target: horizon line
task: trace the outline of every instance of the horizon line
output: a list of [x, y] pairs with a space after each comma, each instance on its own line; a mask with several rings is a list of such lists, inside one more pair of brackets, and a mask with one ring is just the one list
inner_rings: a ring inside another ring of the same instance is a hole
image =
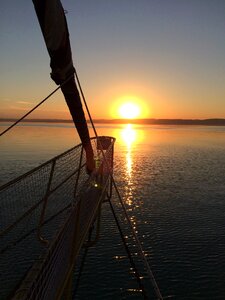
[[[92, 120], [96, 123], [106, 123], [117, 124], [121, 123], [124, 124], [137, 124], [166, 125], [164, 124], [171, 125], [221, 125], [225, 126], [225, 118], [216, 118], [196, 119], [170, 118], [154, 118], [132, 119], [127, 119], [123, 118], [111, 119], [106, 119], [100, 118], [98, 119], [94, 119]], [[20, 122], [27, 122], [58, 123], [73, 123], [73, 119], [43, 119], [40, 118], [36, 119], [25, 119]], [[18, 120], [15, 118], [0, 118], [0, 122], [14, 122]], [[90, 123], [90, 120], [87, 120], [87, 123]]]

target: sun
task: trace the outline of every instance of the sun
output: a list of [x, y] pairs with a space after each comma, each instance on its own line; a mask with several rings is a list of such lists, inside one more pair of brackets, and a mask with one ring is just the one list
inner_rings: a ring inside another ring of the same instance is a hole
[[132, 95], [126, 95], [122, 96], [118, 96], [117, 98], [113, 99], [112, 103], [110, 107], [110, 113], [113, 118], [130, 120], [135, 119], [141, 119], [148, 118], [149, 116], [149, 106], [146, 101], [143, 101], [140, 97]]
[[131, 119], [139, 117], [141, 112], [140, 107], [136, 104], [129, 102], [122, 104], [119, 108], [119, 113], [121, 117], [127, 119]]

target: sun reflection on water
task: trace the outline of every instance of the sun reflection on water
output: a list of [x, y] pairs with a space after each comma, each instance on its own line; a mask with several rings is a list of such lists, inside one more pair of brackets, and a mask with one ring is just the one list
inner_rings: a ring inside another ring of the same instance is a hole
[[132, 150], [132, 146], [134, 142], [135, 142], [137, 138], [137, 134], [136, 130], [133, 129], [131, 124], [127, 124], [125, 128], [121, 131], [121, 136], [123, 141], [126, 145], [127, 149], [126, 156], [126, 167], [127, 179], [130, 181], [132, 178], [132, 169], [133, 165]]
[[116, 138], [117, 144], [120, 150], [120, 156], [121, 160], [120, 169], [120, 173], [123, 179], [124, 185], [123, 184], [124, 198], [125, 203], [129, 206], [128, 210], [133, 211], [134, 207], [138, 207], [139, 203], [136, 196], [137, 181], [135, 176], [135, 172], [137, 166], [134, 164], [138, 163], [138, 149], [140, 145], [144, 138], [144, 134], [142, 129], [143, 128], [139, 126], [134, 124], [127, 124], [115, 129], [113, 133]]
[[126, 144], [128, 149], [130, 149], [133, 143], [136, 141], [137, 137], [137, 131], [133, 128], [131, 124], [127, 124], [125, 128], [121, 131], [122, 138], [125, 143]]
[[128, 179], [131, 179], [132, 175], [132, 166], [133, 162], [132, 157], [132, 144], [135, 142], [136, 138], [136, 131], [132, 128], [131, 124], [128, 124], [122, 131], [121, 133], [123, 141], [124, 141], [127, 147], [126, 160], [126, 170]]
[[121, 141], [124, 145], [125, 144], [126, 148], [125, 161], [125, 167], [126, 167], [125, 171], [126, 183], [127, 181], [126, 188], [126, 202], [131, 208], [133, 205], [133, 197], [134, 181], [134, 177], [133, 173], [134, 173], [133, 167], [134, 161], [133, 157], [134, 153], [133, 154], [134, 147], [137, 142], [140, 139], [138, 130], [134, 128], [131, 124], [127, 124], [121, 131], [121, 137], [120, 135]]

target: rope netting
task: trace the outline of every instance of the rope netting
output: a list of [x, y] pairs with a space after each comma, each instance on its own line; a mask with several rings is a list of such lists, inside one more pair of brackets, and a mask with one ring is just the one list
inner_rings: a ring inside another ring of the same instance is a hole
[[[78, 252], [89, 228], [93, 221], [99, 201], [110, 191], [110, 171], [108, 166], [112, 166], [114, 138], [108, 137], [98, 137], [91, 140], [98, 163], [97, 173], [93, 173], [90, 177], [86, 174], [85, 157], [81, 144], [52, 159], [22, 176], [1, 187], [0, 192], [0, 267], [1, 271], [0, 276], [1, 284], [0, 299], [10, 298], [22, 283], [23, 295], [21, 299], [52, 299], [52, 286], [56, 287], [62, 285], [69, 270], [71, 262], [74, 257], [74, 247], [72, 235], [76, 234], [76, 245]], [[102, 153], [98, 147], [99, 141], [108, 141], [107, 148], [103, 149], [107, 162], [103, 161]], [[27, 290], [24, 294], [24, 284]], [[75, 223], [78, 228], [74, 229]], [[23, 280], [26, 275], [25, 284]]]
[[[0, 248], [0, 267], [2, 271], [0, 277], [4, 287], [0, 292], [8, 297], [6, 290], [13, 290], [27, 271], [29, 267], [42, 253], [46, 253], [46, 246], [57, 238], [59, 247], [61, 239], [58, 236], [63, 224], [65, 225], [65, 220], [69, 221], [68, 217], [72, 210], [82, 200], [77, 201], [79, 194], [86, 190], [86, 198], [98, 197], [95, 199], [102, 199], [103, 192], [109, 180], [110, 182], [110, 189], [106, 192], [111, 195], [114, 188], [124, 214], [124, 217], [131, 230], [137, 249], [147, 272], [148, 279], [150, 280], [155, 292], [157, 299], [163, 299], [140, 242], [122, 199], [116, 183], [112, 174], [113, 146], [111, 148], [107, 139], [101, 141], [101, 143], [96, 142], [103, 137], [98, 137], [76, 70], [75, 75], [79, 90], [91, 123], [95, 136], [92, 140], [94, 145], [95, 155], [99, 158], [96, 162], [101, 172], [90, 177], [86, 176], [85, 164], [82, 146], [80, 145], [68, 151], [6, 185], [0, 188], [0, 216], [1, 220], [0, 237], [1, 241]], [[91, 211], [89, 202], [86, 202], [86, 208], [79, 211], [79, 231], [76, 238], [82, 243], [81, 237], [87, 233], [86, 212]], [[67, 82], [68, 78], [63, 84], [56, 89], [25, 115], [0, 134], [3, 135], [27, 116], [54, 94], [61, 86]], [[49, 260], [45, 263], [50, 267], [44, 273], [45, 279], [40, 280], [44, 284], [43, 280], [48, 280], [45, 284], [49, 285], [50, 278], [46, 277], [53, 266]], [[10, 281], [5, 274], [8, 274], [9, 265], [8, 260], [12, 266], [10, 270], [11, 274]], [[42, 285], [38, 284], [38, 290], [45, 291], [49, 291]], [[40, 295], [36, 298], [31, 295], [31, 298], [22, 296], [22, 299], [40, 299]], [[18, 275], [14, 268], [19, 266], [22, 275]], [[24, 257], [21, 263], [20, 255], [25, 248]], [[106, 141], [107, 148], [102, 147], [102, 141]], [[114, 139], [108, 137], [112, 146], [114, 143]], [[41, 299], [49, 299], [47, 296], [41, 296]], [[108, 176], [105, 182], [106, 176], [102, 176], [105, 172]], [[52, 279], [55, 275], [49, 275]], [[26, 284], [24, 289], [28, 290]], [[84, 199], [81, 203], [85, 204]], [[82, 225], [85, 229], [82, 231]], [[64, 238], [67, 238], [66, 232]], [[89, 187], [91, 187], [89, 195]], [[71, 237], [67, 240], [71, 241]], [[17, 299], [21, 299], [20, 295]]]

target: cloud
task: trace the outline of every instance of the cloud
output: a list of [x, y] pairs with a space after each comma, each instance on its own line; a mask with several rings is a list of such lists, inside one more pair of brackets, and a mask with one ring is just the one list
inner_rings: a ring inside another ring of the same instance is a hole
[[15, 101], [17, 102], [12, 101], [8, 104], [8, 108], [10, 109], [25, 110], [29, 110], [33, 104], [33, 103], [26, 101]]
[[24, 109], [24, 107], [20, 107], [16, 105], [10, 105], [8, 108], [8, 109], [13, 110], [26, 110], [26, 106]]
[[31, 105], [33, 103], [26, 101], [18, 101], [15, 103], [20, 104], [26, 104]]

